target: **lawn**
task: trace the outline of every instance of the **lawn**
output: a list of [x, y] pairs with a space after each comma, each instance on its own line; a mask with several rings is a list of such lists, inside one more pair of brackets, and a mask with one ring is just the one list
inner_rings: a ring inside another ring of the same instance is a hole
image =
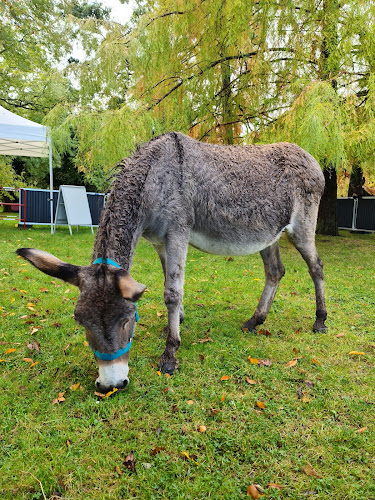
[[186, 319], [181, 328], [180, 368], [172, 378], [158, 373], [158, 359], [165, 345], [166, 314], [163, 299], [161, 267], [154, 249], [143, 240], [138, 245], [132, 275], [149, 288], [137, 305], [140, 316], [130, 356], [130, 385], [107, 399], [95, 395], [96, 362], [85, 341], [85, 332], [72, 320], [78, 289], [42, 274], [13, 253], [20, 246], [42, 248], [69, 262], [82, 265], [89, 264], [94, 236], [84, 228], [70, 236], [67, 229], [59, 228], [53, 237], [47, 228], [35, 227], [23, 232], [10, 223], [0, 224], [1, 259], [0, 272], [1, 327], [0, 344], [0, 499], [202, 499], [232, 499], [257, 497], [253, 485], [258, 485], [262, 499], [375, 499], [375, 236], [341, 232], [339, 237], [317, 237], [317, 246], [325, 265], [328, 316], [326, 334], [314, 334], [314, 289], [303, 260], [287, 239], [281, 239], [281, 252], [286, 271], [267, 321], [257, 334], [243, 333], [239, 327], [252, 314], [262, 290], [264, 276], [260, 255], [230, 258], [189, 251], [186, 269], [185, 306]]

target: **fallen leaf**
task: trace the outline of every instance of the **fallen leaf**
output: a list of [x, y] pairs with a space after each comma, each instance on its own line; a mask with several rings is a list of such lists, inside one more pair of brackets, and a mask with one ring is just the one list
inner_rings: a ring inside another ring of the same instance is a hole
[[352, 351], [348, 353], [350, 354], [348, 355], [365, 355], [365, 352], [354, 351]]
[[319, 478], [321, 478], [321, 475], [316, 472], [312, 467], [312, 466], [308, 464], [309, 465], [305, 465], [307, 466], [302, 467], [302, 471], [307, 475], [312, 476]]
[[186, 403], [190, 405], [194, 404], [194, 401], [192, 400], [187, 400], [187, 402]]
[[30, 303], [27, 304], [27, 307], [35, 307], [35, 304], [30, 302]]
[[293, 359], [286, 363], [285, 366], [286, 367], [292, 367], [296, 365], [298, 361], [298, 359], [297, 358], [293, 358]]
[[212, 415], [216, 415], [219, 411], [218, 409], [213, 408], [212, 410], [211, 408], [211, 413]]
[[4, 353], [7, 354], [12, 353], [16, 351], [16, 349], [15, 348], [11, 348], [9, 349]]
[[224, 392], [221, 398], [222, 403], [223, 402], [225, 398], [225, 394]]
[[163, 313], [157, 312], [157, 316], [160, 318], [162, 315], [163, 317]]
[[272, 362], [269, 360], [268, 359], [264, 360], [260, 359], [258, 364], [260, 365], [258, 366], [264, 366], [268, 367], [272, 365]]
[[223, 381], [230, 379], [230, 376], [226, 375], [223, 375], [220, 380]]
[[311, 360], [313, 363], [318, 365], [321, 366], [321, 364], [316, 358], [312, 358], [312, 360]]
[[0, 359], [0, 362], [6, 362], [6, 360], [2, 359]]
[[165, 377], [167, 378], [171, 378], [171, 375], [169, 373], [165, 373]]
[[207, 429], [206, 426], [202, 425], [201, 424], [198, 428], [199, 432], [203, 433], [206, 432]]
[[256, 382], [248, 377], [247, 375], [246, 378], [247, 383], [251, 384], [252, 385], [256, 384]]
[[282, 489], [286, 487], [284, 486], [283, 486], [277, 483], [268, 483], [266, 486], [268, 487], [278, 489]]
[[258, 331], [258, 335], [259, 334], [267, 336], [271, 336], [271, 332], [270, 332], [267, 330], [262, 329]]
[[346, 333], [342, 332], [338, 334], [337, 333], [336, 337], [339, 338], [343, 337], [345, 334]]
[[247, 496], [249, 496], [254, 499], [259, 499], [260, 495], [259, 491], [258, 490], [254, 484], [253, 485], [249, 485], [247, 488]]
[[30, 306], [27, 306], [27, 307], [30, 311], [35, 312], [36, 311], [34, 307]]
[[302, 402], [307, 403], [310, 401], [309, 397], [305, 396], [303, 397], [302, 398]]
[[63, 349], [64, 352], [69, 348], [70, 344], [69, 342]]
[[37, 342], [34, 338], [31, 343], [28, 341], [27, 340], [26, 345], [30, 350], [34, 350], [39, 353], [40, 351], [40, 346], [39, 342]]
[[150, 453], [150, 456], [153, 456], [160, 453], [161, 451], [165, 451], [165, 448], [163, 447], [158, 447], [154, 448]]
[[83, 346], [86, 347], [88, 346], [88, 342], [87, 341], [83, 341]]
[[118, 465], [116, 467], [116, 471], [118, 474], [119, 475], [120, 475], [121, 477], [122, 473]]
[[65, 394], [65, 390], [64, 392], [59, 393], [57, 398], [55, 398], [52, 402], [53, 405], [57, 403], [65, 401], [64, 394]]
[[156, 372], [158, 376], [161, 376], [161, 371], [158, 371]]
[[34, 363], [32, 359], [30, 358], [23, 358], [22, 361], [33, 363]]
[[123, 463], [131, 472], [136, 472], [135, 468], [135, 464], [133, 452], [130, 452], [125, 459]]
[[363, 427], [355, 431], [357, 433], [363, 433], [367, 428], [367, 426], [366, 426], [364, 427]]
[[208, 337], [202, 339], [198, 339], [198, 343], [200, 343], [213, 342], [212, 338]]
[[251, 364], [257, 364], [259, 363], [259, 359], [255, 358], [251, 358], [250, 355], [248, 358]]
[[266, 407], [264, 402], [262, 401], [257, 401], [256, 403], [257, 407], [259, 407], [261, 409], [265, 409]]
[[70, 290], [69, 288], [63, 293], [67, 294], [71, 291]]
[[199, 465], [198, 462], [197, 462], [192, 458], [191, 458], [187, 452], [182, 452], [182, 455], [188, 459], [189, 460], [190, 460], [197, 465]]
[[45, 293], [49, 291], [47, 288], [43, 287], [41, 289], [40, 287], [40, 292]]
[[296, 354], [298, 353], [298, 349], [297, 348], [293, 348], [293, 353]]
[[71, 384], [70, 388], [72, 391], [76, 391], [79, 387], [80, 386], [80, 382], [77, 383], [72, 385]]
[[36, 334], [39, 330], [39, 328], [34, 328], [36, 327], [32, 328], [31, 332], [30, 332], [32, 336], [35, 332]]
[[205, 358], [203, 354], [199, 354], [199, 359], [200, 357], [201, 362], [203, 362]]

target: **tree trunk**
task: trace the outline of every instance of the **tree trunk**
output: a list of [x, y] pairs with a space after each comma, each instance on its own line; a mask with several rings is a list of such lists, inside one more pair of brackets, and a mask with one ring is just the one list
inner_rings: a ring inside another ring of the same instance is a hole
[[325, 189], [320, 203], [317, 227], [317, 233], [326, 235], [337, 236], [338, 234], [337, 219], [337, 174], [336, 170], [327, 166], [323, 171], [325, 179]]
[[366, 194], [363, 187], [365, 180], [363, 176], [363, 172], [361, 166], [355, 163], [352, 168], [349, 185], [348, 192], [348, 197], [361, 197]]
[[228, 144], [230, 145], [234, 143], [233, 130], [233, 123], [232, 125], [233, 117], [232, 102], [231, 79], [231, 68], [228, 60], [221, 65], [222, 87], [221, 95], [222, 103], [222, 128], [224, 129], [222, 132], [222, 136], [224, 144]]

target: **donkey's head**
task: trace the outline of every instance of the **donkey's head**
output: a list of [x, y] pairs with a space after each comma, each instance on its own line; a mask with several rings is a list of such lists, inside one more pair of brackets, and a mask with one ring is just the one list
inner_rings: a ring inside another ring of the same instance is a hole
[[103, 392], [114, 388], [123, 389], [128, 383], [128, 367], [129, 351], [135, 327], [137, 313], [135, 303], [143, 293], [146, 287], [133, 279], [128, 272], [113, 265], [93, 264], [89, 266], [77, 266], [66, 263], [46, 252], [36, 249], [22, 248], [17, 250], [17, 254], [26, 259], [42, 272], [58, 278], [78, 287], [80, 293], [74, 313], [76, 322], [85, 328], [87, 340], [98, 363], [99, 369], [99, 376], [96, 381], [96, 387]]

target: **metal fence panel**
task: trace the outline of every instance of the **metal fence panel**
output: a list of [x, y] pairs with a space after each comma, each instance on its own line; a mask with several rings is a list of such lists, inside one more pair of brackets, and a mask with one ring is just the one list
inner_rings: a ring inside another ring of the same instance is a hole
[[[20, 203], [24, 204], [24, 198], [26, 198], [26, 224], [37, 225], [50, 225], [50, 203], [49, 205], [50, 194], [50, 190], [34, 189], [30, 189], [29, 188], [20, 190]], [[93, 225], [98, 226], [101, 212], [104, 206], [105, 195], [100, 193], [93, 193], [89, 192], [87, 195]], [[55, 215], [59, 190], [53, 190], [53, 212]], [[24, 208], [20, 206], [20, 219], [24, 219]]]
[[358, 203], [356, 225], [356, 229], [375, 231], [375, 198], [366, 197], [358, 199]]

